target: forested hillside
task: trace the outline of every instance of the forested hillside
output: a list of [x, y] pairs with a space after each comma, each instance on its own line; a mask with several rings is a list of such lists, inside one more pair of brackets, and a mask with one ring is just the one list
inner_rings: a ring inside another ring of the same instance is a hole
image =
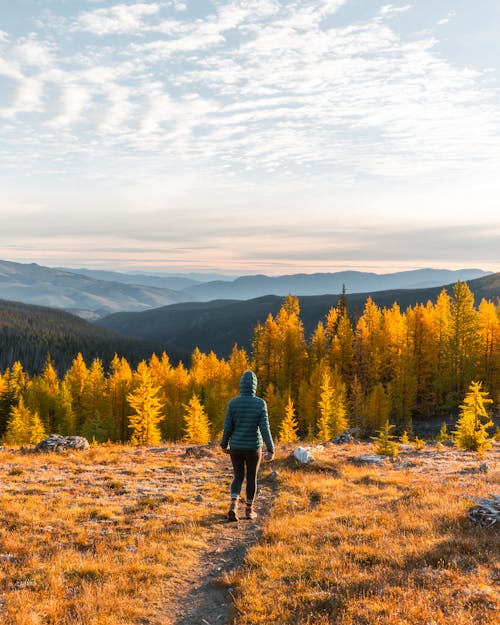
[[[267, 401], [272, 429], [277, 436], [287, 431], [309, 439], [326, 440], [350, 426], [358, 426], [363, 434], [374, 433], [389, 419], [401, 430], [411, 430], [413, 419], [449, 418], [455, 415], [472, 381], [482, 382], [484, 391], [493, 399], [492, 409], [497, 411], [500, 398], [500, 310], [497, 303], [484, 299], [475, 306], [473, 293], [465, 283], [457, 283], [450, 294], [442, 290], [435, 303], [417, 304], [402, 311], [398, 304], [382, 309], [370, 297], [355, 320], [349, 315], [347, 299], [341, 297], [318, 322], [310, 338], [305, 334], [298, 297], [288, 296], [275, 315], [270, 314], [254, 327], [251, 353], [234, 347], [228, 359], [194, 350], [189, 368], [171, 361], [166, 353], [159, 357], [153, 355], [133, 369], [126, 358], [115, 357], [108, 372], [99, 358], [89, 361], [78, 355], [65, 375], [59, 375], [50, 362], [40, 376], [32, 377], [26, 374], [21, 362], [15, 363], [0, 376], [0, 432], [7, 430], [11, 441], [19, 432], [29, 440], [32, 425], [39, 416], [46, 430], [70, 434], [81, 433], [97, 440], [133, 440], [154, 443], [162, 438], [204, 441], [219, 434], [222, 427], [226, 401], [238, 392], [239, 377], [246, 368], [253, 367], [259, 379], [259, 392]], [[145, 431], [152, 438], [142, 439]]]
[[94, 325], [68, 313], [48, 308], [0, 300], [0, 370], [5, 369], [17, 360], [21, 361], [25, 369], [31, 373], [42, 372], [48, 353], [59, 371], [64, 372], [70, 365], [76, 354], [80, 352], [89, 360], [99, 357], [108, 365], [116, 352], [127, 357], [135, 365], [140, 359], [150, 355], [155, 346], [122, 336], [116, 333]]
[[[169, 352], [180, 354], [185, 361], [197, 346], [203, 351], [215, 351], [218, 355], [228, 357], [235, 343], [250, 351], [252, 346], [253, 328], [259, 323], [264, 322], [268, 314], [276, 315], [282, 303], [282, 297], [271, 295], [241, 302], [233, 300], [217, 300], [205, 303], [192, 303], [175, 304], [138, 313], [116, 313], [99, 320], [97, 324], [129, 336], [158, 343]], [[402, 310], [410, 306], [436, 301], [443, 288], [451, 295], [454, 285], [443, 287], [383, 291], [372, 293], [347, 293], [346, 298], [351, 323], [355, 323], [363, 311], [368, 296], [380, 307], [390, 308], [396, 301]], [[315, 329], [317, 322], [328, 314], [329, 309], [337, 303], [339, 294], [300, 297], [301, 315], [305, 336], [309, 338]], [[500, 273], [467, 282], [478, 304], [484, 298], [496, 302], [500, 294]]]

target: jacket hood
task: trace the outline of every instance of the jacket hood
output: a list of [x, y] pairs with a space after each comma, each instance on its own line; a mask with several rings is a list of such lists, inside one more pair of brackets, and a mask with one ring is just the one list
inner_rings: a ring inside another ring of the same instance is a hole
[[247, 370], [243, 374], [240, 379], [240, 395], [255, 395], [257, 387], [257, 378], [255, 374], [251, 370]]

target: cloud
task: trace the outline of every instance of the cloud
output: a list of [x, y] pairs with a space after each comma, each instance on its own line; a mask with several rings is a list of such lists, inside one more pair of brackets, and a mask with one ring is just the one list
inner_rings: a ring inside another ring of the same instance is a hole
[[144, 18], [155, 16], [160, 11], [160, 4], [154, 3], [139, 3], [130, 5], [124, 4], [119, 4], [106, 8], [97, 9], [81, 13], [76, 22], [72, 25], [71, 30], [88, 32], [100, 36], [114, 34], [112, 35], [136, 34], [142, 32], [145, 25]]
[[[410, 214], [416, 228], [419, 214], [434, 222], [443, 207], [443, 220], [457, 222], [460, 212], [468, 218], [489, 221], [498, 189], [500, 107], [496, 77], [446, 60], [441, 54], [437, 38], [421, 32], [404, 36], [397, 28], [396, 13], [412, 10], [412, 5], [389, 4], [347, 24], [336, 13], [346, 3], [341, 0], [236, 0], [207, 3], [205, 15], [195, 19], [180, 2], [119, 3], [101, 2], [101, 6], [48, 23], [37, 34], [0, 37], [0, 75], [6, 78], [0, 113], [7, 122], [0, 129], [3, 170], [10, 179], [37, 181], [42, 194], [50, 182], [57, 191], [46, 202], [88, 214], [84, 205], [96, 205], [96, 220], [113, 206], [136, 206], [140, 215], [155, 208], [158, 218], [130, 218], [131, 229], [141, 234], [140, 220], [158, 237], [195, 237], [172, 209], [199, 208], [198, 216], [191, 215], [193, 229], [199, 229], [215, 249], [220, 242], [212, 230], [244, 242], [245, 228], [236, 231], [227, 215], [233, 210], [236, 222], [246, 215], [274, 227], [279, 220], [300, 224], [286, 235], [273, 232], [285, 250], [287, 238], [305, 258], [316, 232], [328, 231], [341, 260], [345, 244], [352, 242], [352, 251], [375, 255], [375, 248], [360, 230], [350, 237], [335, 237], [330, 212], [375, 225], [377, 219], [398, 221], [400, 214]], [[469, 202], [449, 200], [454, 188], [464, 189]], [[437, 236], [414, 238], [431, 254], [427, 240], [438, 246]], [[419, 248], [401, 234], [400, 252]], [[380, 234], [372, 240], [383, 249], [395, 249]], [[325, 237], [314, 251], [328, 253], [329, 238]], [[267, 258], [274, 258], [272, 237], [267, 239]], [[133, 233], [121, 222], [119, 230], [132, 239]], [[72, 215], [66, 228], [81, 227]], [[306, 236], [305, 218], [315, 226]], [[219, 220], [212, 215], [219, 206], [224, 214]], [[419, 204], [420, 190], [431, 189]], [[447, 238], [448, 250], [460, 247]], [[102, 230], [113, 227], [109, 216]], [[74, 185], [66, 192], [61, 191], [70, 180]]]
[[439, 25], [444, 25], [450, 22], [455, 16], [456, 18], [456, 12], [457, 11], [453, 10], [449, 12], [445, 18], [443, 18], [436, 23]]

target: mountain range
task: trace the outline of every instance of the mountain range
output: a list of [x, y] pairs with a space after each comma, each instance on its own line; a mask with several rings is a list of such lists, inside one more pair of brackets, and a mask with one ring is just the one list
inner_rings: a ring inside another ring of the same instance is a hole
[[64, 270], [45, 267], [35, 263], [29, 264], [0, 261], [0, 298], [65, 310], [91, 320], [113, 312], [126, 310], [131, 311], [143, 310], [168, 304], [183, 301], [183, 297], [175, 290], [137, 284], [125, 284], [115, 281], [101, 280]]
[[466, 269], [457, 271], [430, 269], [425, 269], [387, 274], [379, 274], [353, 271], [330, 273], [300, 274], [271, 277], [263, 275], [245, 276], [234, 279], [220, 279], [201, 282], [202, 275], [191, 276], [131, 274], [107, 271], [81, 269], [49, 268], [34, 263], [28, 264], [0, 261], [0, 298], [65, 310], [90, 320], [95, 320], [114, 312], [131, 311], [142, 311], [176, 303], [201, 302], [224, 299], [231, 300], [246, 300], [268, 295], [282, 296], [291, 293], [301, 296], [340, 293], [343, 287], [351, 294], [381, 291], [389, 289], [409, 289], [439, 286], [461, 280], [470, 280], [489, 274], [479, 269]]
[[341, 292], [344, 287], [347, 293], [361, 293], [381, 291], [392, 289], [410, 289], [434, 287], [456, 282], [475, 279], [488, 274], [480, 269], [467, 269], [455, 271], [432, 269], [420, 269], [418, 270], [382, 274], [354, 271], [346, 271], [331, 273], [297, 274], [270, 277], [263, 275], [244, 276], [231, 281], [215, 281], [189, 286], [181, 291], [186, 296], [184, 301], [208, 301], [218, 299], [230, 299], [245, 300], [267, 295], [283, 296], [291, 293], [295, 295], [318, 295]]

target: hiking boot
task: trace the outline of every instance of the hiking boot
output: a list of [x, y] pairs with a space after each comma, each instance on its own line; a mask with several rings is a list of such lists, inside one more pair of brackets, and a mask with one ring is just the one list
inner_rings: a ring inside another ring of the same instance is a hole
[[227, 517], [229, 521], [238, 521], [239, 519], [237, 511], [237, 502], [232, 502], [230, 506], [230, 508], [227, 514]]
[[252, 519], [250, 520], [256, 519], [258, 515], [257, 514], [254, 510], [252, 505], [247, 505], [245, 511], [245, 518], [248, 519]]

